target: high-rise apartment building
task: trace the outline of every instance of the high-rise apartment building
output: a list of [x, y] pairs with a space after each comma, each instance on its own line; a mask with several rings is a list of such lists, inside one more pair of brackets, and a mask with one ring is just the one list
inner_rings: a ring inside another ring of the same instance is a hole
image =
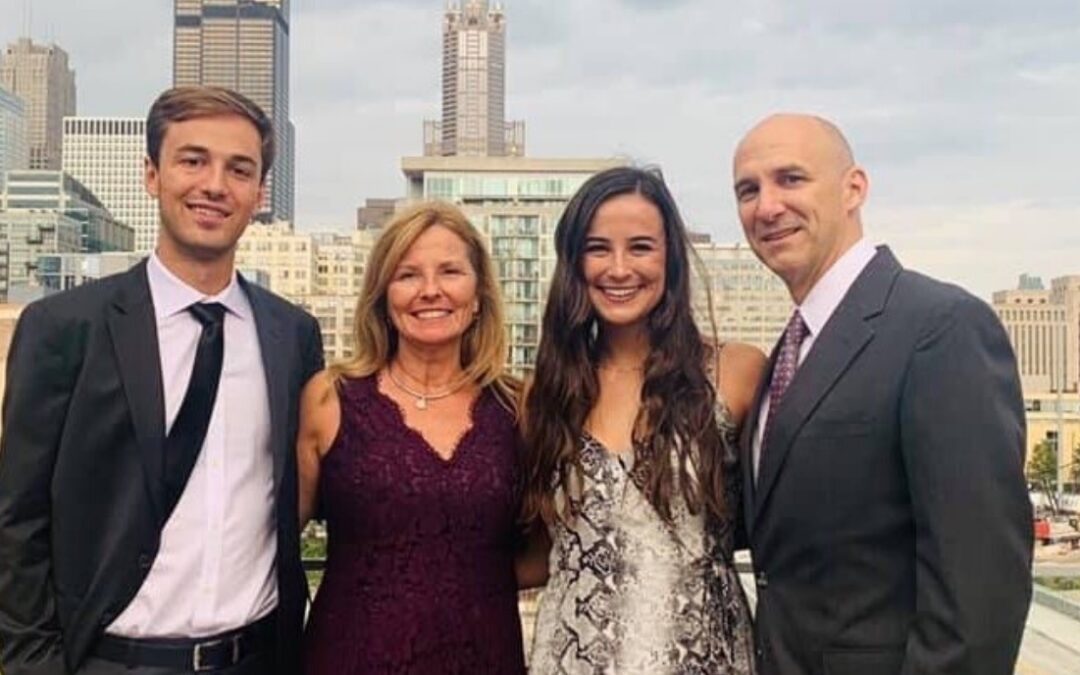
[[424, 127], [424, 155], [523, 156], [525, 152], [525, 127], [522, 121], [506, 121], [505, 117], [505, 16], [500, 2], [490, 6], [486, 0], [467, 0], [450, 3], [444, 15], [442, 41], [442, 121], [426, 121]]
[[0, 187], [4, 185], [6, 171], [19, 170], [29, 168], [29, 148], [26, 127], [25, 106], [20, 98], [0, 87]]
[[29, 169], [59, 170], [61, 166], [62, 119], [66, 116], [73, 116], [76, 112], [76, 97], [75, 74], [69, 67], [67, 52], [55, 45], [37, 45], [27, 38], [19, 38], [15, 43], [9, 44], [0, 56], [0, 85], [20, 98], [24, 102], [29, 148]]
[[91, 191], [112, 214], [116, 219], [131, 227], [135, 233], [134, 251], [147, 253], [154, 248], [157, 238], [158, 212], [157, 203], [146, 191], [144, 185], [144, 170], [146, 123], [143, 118], [84, 117], [64, 118], [62, 146], [62, 170], [71, 175]]
[[717, 337], [722, 341], [738, 341], [754, 345], [766, 353], [770, 353], [784, 329], [793, 310], [793, 304], [788, 291], [782, 280], [761, 263], [749, 247], [741, 243], [729, 244], [714, 243], [706, 239], [693, 242], [693, 246], [704, 268], [702, 274], [692, 274], [692, 288], [696, 320], [703, 333], [708, 336], [712, 331], [706, 302], [711, 298]]
[[1077, 392], [1080, 367], [1080, 276], [1067, 276], [1053, 279], [1049, 290], [1029, 277], [1021, 283], [1019, 289], [999, 291], [993, 294], [992, 305], [1008, 334], [1015, 353], [1025, 395], [1062, 390], [1072, 392]]
[[70, 176], [60, 171], [13, 171], [7, 173], [8, 179], [0, 194], [0, 247], [6, 255], [0, 266], [0, 289], [9, 299], [16, 286], [36, 286], [39, 258], [44, 255], [62, 253], [131, 251], [135, 234], [130, 227], [115, 220], [109, 212], [87, 188]]
[[257, 270], [265, 273], [271, 290], [295, 302], [297, 298], [312, 294], [315, 282], [315, 248], [311, 234], [294, 231], [290, 223], [281, 221], [266, 225], [254, 224], [248, 226], [237, 245], [235, 264], [240, 271]]
[[273, 122], [276, 155], [271, 173], [267, 177], [267, 197], [256, 218], [261, 221], [292, 220], [294, 211], [294, 129], [289, 117], [289, 0], [174, 0], [175, 21], [173, 63], [174, 85], [215, 85], [230, 88], [248, 97], [261, 107]]
[[322, 331], [324, 351], [328, 362], [339, 361], [349, 358], [354, 354], [353, 323], [356, 305], [360, 294], [367, 258], [378, 233], [378, 229], [363, 229], [346, 234], [330, 233], [316, 233], [312, 235], [316, 250], [316, 263], [314, 295], [297, 299], [298, 303], [316, 318]]
[[1065, 311], [1065, 335], [1064, 368], [1065, 374], [1064, 387], [1065, 391], [1080, 391], [1080, 275], [1068, 275], [1052, 279], [1050, 293], [1051, 302], [1063, 307]]
[[237, 268], [246, 276], [265, 278], [265, 286], [307, 310], [318, 320], [322, 334], [325, 355], [328, 362], [346, 359], [352, 355], [353, 316], [368, 253], [377, 234], [377, 230], [357, 230], [347, 234], [333, 233], [297, 233], [284, 222], [266, 226], [251, 226], [245, 232], [238, 245], [236, 261]]

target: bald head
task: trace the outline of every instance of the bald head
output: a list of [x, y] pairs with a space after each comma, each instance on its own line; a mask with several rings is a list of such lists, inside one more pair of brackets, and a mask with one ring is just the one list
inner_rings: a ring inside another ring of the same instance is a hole
[[867, 194], [868, 182], [864, 171], [855, 164], [850, 146], [838, 128], [829, 121], [813, 115], [780, 114], [767, 117], [750, 130], [738, 144], [733, 161], [734, 187], [741, 221], [749, 243], [764, 263], [783, 278], [796, 302], [800, 302], [836, 260], [862, 237], [860, 210]]
[[846, 138], [837, 126], [829, 120], [816, 115], [792, 113], [778, 113], [765, 118], [752, 128], [742, 139], [736, 149], [735, 157], [737, 162], [740, 153], [747, 147], [751, 148], [762, 143], [768, 144], [798, 139], [822, 158], [829, 161], [833, 168], [840, 172], [847, 170], [855, 163], [852, 149]]

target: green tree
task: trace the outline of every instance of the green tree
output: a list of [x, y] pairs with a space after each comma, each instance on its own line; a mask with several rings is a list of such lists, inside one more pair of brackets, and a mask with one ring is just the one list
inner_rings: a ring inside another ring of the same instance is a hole
[[1039, 485], [1048, 484], [1055, 487], [1057, 476], [1057, 461], [1054, 441], [1050, 439], [1043, 439], [1035, 447], [1028, 465], [1028, 477], [1030, 481]]

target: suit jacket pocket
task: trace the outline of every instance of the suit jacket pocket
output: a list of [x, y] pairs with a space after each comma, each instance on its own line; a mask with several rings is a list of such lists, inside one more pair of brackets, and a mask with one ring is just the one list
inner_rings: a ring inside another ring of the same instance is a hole
[[894, 675], [900, 673], [903, 663], [905, 652], [903, 646], [898, 648], [834, 650], [823, 652], [824, 675]]

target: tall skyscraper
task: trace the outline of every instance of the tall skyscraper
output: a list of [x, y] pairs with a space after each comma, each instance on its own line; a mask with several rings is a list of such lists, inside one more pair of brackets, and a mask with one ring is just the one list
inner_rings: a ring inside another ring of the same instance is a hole
[[37, 45], [28, 38], [20, 38], [14, 43], [10, 44], [0, 56], [0, 85], [23, 100], [26, 109], [27, 131], [29, 143], [29, 164], [31, 169], [59, 170], [61, 166], [62, 117], [75, 115], [76, 109], [75, 72], [69, 68], [67, 52], [55, 45]]
[[453, 1], [448, 7], [443, 20], [442, 121], [429, 120], [424, 123], [424, 154], [428, 156], [523, 156], [525, 152], [525, 126], [523, 121], [505, 121], [505, 16], [500, 2], [490, 6], [487, 0], [467, 0], [462, 4]]
[[267, 177], [267, 198], [257, 217], [260, 221], [292, 220], [294, 211], [294, 129], [289, 117], [289, 0], [174, 0], [174, 41], [173, 64], [175, 85], [215, 85], [230, 88], [247, 96], [262, 108], [272, 120], [275, 132], [276, 157], [272, 171]]
[[84, 117], [64, 118], [62, 146], [62, 168], [92, 192], [117, 220], [131, 227], [135, 233], [135, 250], [146, 254], [154, 248], [157, 238], [158, 212], [156, 201], [146, 192], [143, 179], [146, 125], [144, 118]]
[[0, 188], [3, 188], [5, 171], [29, 168], [29, 148], [26, 127], [26, 115], [25, 106], [21, 99], [0, 86]]

